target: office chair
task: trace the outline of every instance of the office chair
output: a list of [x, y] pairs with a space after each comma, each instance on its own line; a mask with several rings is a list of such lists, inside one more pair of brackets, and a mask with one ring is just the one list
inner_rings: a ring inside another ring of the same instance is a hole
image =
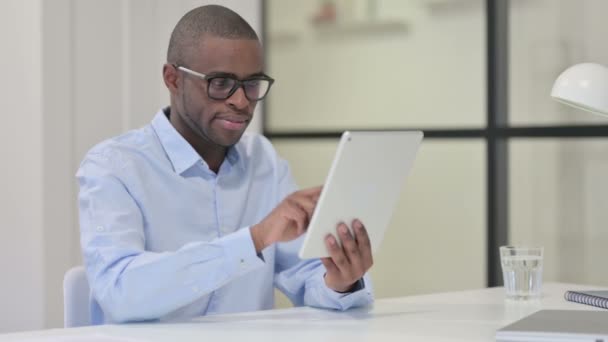
[[83, 266], [77, 266], [70, 269], [65, 273], [63, 282], [64, 302], [64, 327], [67, 328], [91, 325], [90, 312], [90, 304], [89, 300], [90, 290], [85, 271]]

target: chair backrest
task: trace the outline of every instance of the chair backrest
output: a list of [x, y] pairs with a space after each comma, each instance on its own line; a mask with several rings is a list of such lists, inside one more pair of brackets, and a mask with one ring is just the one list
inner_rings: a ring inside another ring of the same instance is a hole
[[91, 325], [90, 297], [89, 299], [90, 290], [85, 270], [83, 266], [78, 266], [70, 269], [65, 273], [63, 282], [64, 302], [64, 328], [75, 327]]

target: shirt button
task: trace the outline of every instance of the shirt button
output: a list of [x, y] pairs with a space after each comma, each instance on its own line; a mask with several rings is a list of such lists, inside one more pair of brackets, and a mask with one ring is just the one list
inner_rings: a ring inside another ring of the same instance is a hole
[[247, 266], [244, 259], [240, 259], [240, 262], [241, 268], [246, 268]]
[[101, 226], [97, 226], [96, 229], [98, 232], [102, 232], [104, 231], [104, 227], [100, 225]]
[[194, 286], [191, 288], [194, 293], [196, 293], [200, 292], [199, 288], [196, 286]]

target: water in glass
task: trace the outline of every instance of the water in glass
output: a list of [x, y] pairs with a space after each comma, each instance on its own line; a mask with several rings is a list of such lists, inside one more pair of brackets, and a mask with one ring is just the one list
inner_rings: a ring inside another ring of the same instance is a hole
[[502, 256], [502, 261], [503, 279], [507, 297], [511, 299], [529, 299], [539, 297], [542, 285], [542, 256], [528, 255], [512, 255], [510, 256]]

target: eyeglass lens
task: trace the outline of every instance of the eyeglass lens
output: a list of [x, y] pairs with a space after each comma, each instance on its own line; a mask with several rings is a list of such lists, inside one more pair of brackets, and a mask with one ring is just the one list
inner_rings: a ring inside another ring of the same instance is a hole
[[218, 99], [225, 99], [232, 95], [237, 89], [242, 84], [246, 97], [250, 100], [254, 101], [263, 98], [268, 92], [270, 85], [270, 81], [263, 79], [254, 79], [241, 81], [239, 82], [233, 78], [223, 77], [217, 77], [209, 80], [209, 96]]

